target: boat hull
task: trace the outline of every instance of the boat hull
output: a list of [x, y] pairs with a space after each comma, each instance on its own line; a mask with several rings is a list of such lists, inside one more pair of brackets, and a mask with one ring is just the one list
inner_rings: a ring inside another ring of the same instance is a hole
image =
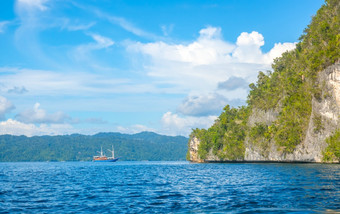
[[95, 162], [115, 162], [120, 158], [116, 158], [112, 159], [100, 160], [92, 160]]

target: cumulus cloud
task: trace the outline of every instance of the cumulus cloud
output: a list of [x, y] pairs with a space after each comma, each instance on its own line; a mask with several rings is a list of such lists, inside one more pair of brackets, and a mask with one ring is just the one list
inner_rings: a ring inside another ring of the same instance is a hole
[[28, 90], [24, 87], [18, 87], [16, 86], [14, 87], [10, 89], [9, 88], [7, 92], [9, 93], [22, 94], [28, 92]]
[[190, 96], [186, 97], [184, 101], [181, 103], [177, 109], [178, 112], [185, 115], [195, 116], [199, 116], [216, 115], [220, 112], [224, 105], [226, 105], [226, 98], [218, 94], [214, 93], [203, 96]]
[[253, 46], [260, 47], [264, 45], [264, 37], [259, 33], [255, 31], [254, 31], [250, 33], [244, 32], [243, 31], [237, 39], [236, 45], [240, 47]]
[[175, 136], [176, 135], [189, 136], [192, 130], [192, 128], [207, 128], [211, 126], [217, 118], [216, 116], [198, 117], [194, 117], [190, 116], [182, 117], [180, 115], [170, 112], [166, 112], [162, 117], [161, 124], [162, 122], [162, 130], [161, 132], [168, 134], [166, 135], [171, 135]]
[[263, 61], [264, 56], [260, 48], [260, 47], [264, 45], [264, 37], [259, 33], [254, 31], [250, 33], [244, 32], [237, 38], [236, 47], [232, 54], [234, 60], [238, 62], [247, 63], [257, 63], [268, 64]]
[[64, 123], [72, 118], [69, 117], [69, 116], [62, 112], [61, 111], [50, 114], [46, 112], [46, 110], [40, 108], [40, 103], [36, 103], [33, 108], [34, 109], [29, 109], [20, 113], [16, 115], [16, 119], [21, 122], [26, 123]]
[[218, 83], [218, 89], [223, 90], [234, 90], [239, 88], [248, 89], [249, 87], [249, 83], [244, 79], [239, 77], [231, 76], [228, 80], [221, 82]]
[[263, 52], [261, 48], [265, 43], [263, 35], [256, 31], [250, 32], [242, 32], [234, 44], [223, 39], [221, 28], [211, 26], [200, 30], [198, 38], [190, 43], [169, 43], [161, 41], [147, 43], [137, 42], [132, 42], [126, 43], [128, 51], [135, 54], [144, 56], [147, 61], [143, 61], [143, 67], [146, 73], [158, 83], [171, 85], [183, 93], [191, 94], [177, 107], [178, 114], [168, 112], [163, 115], [162, 122], [164, 129], [173, 134], [180, 133], [185, 135], [190, 132], [191, 128], [200, 127], [209, 127], [213, 122], [216, 117], [222, 110], [225, 105], [238, 106], [244, 104], [247, 94], [249, 83], [256, 81], [257, 75], [259, 71], [270, 70], [273, 59], [279, 56], [284, 52], [295, 48], [295, 43], [278, 43], [267, 53]]
[[74, 129], [71, 125], [67, 124], [49, 124], [51, 125], [43, 124], [37, 125], [30, 123], [24, 123], [16, 120], [10, 119], [6, 120], [8, 121], [4, 121], [0, 122], [0, 135], [6, 134], [17, 135], [25, 135], [29, 137], [33, 136], [50, 135], [59, 135], [70, 134], [78, 132], [78, 130]]
[[168, 61], [189, 63], [195, 65], [206, 65], [210, 64], [215, 63], [228, 57], [228, 53], [232, 51], [234, 47], [233, 45], [221, 40], [221, 30], [222, 29], [218, 28], [209, 27], [201, 30], [199, 38], [194, 42], [187, 45], [179, 44], [168, 44], [162, 41], [153, 43], [148, 43], [144, 44], [139, 42], [128, 45], [128, 50], [142, 53], [151, 56], [153, 60], [153, 62], [157, 62], [159, 60], [164, 60]]
[[[127, 50], [133, 53], [140, 54], [147, 57], [146, 59], [150, 59], [148, 63], [144, 63], [145, 72], [151, 77], [160, 82], [168, 84], [172, 84], [177, 88], [181, 89], [183, 93], [200, 94], [204, 93], [207, 94], [212, 92], [216, 89], [223, 79], [228, 79], [234, 76], [244, 79], [245, 82], [252, 82], [256, 80], [257, 75], [260, 70], [267, 70], [271, 69], [271, 64], [274, 58], [286, 51], [294, 48], [295, 44], [290, 43], [276, 44], [270, 52], [264, 54], [261, 49], [264, 44], [264, 37], [259, 33], [254, 31], [250, 33], [244, 32], [240, 34], [235, 44], [225, 41], [222, 36], [222, 32], [221, 28], [213, 27], [207, 27], [199, 31], [199, 37], [193, 42], [186, 44], [172, 44], [161, 41], [149, 43], [131, 42], [127, 44]], [[233, 97], [227, 96], [228, 99], [246, 99], [242, 92], [242, 96], [233, 94]]]
[[216, 93], [211, 93], [206, 95], [190, 96], [186, 97], [184, 101], [181, 103], [177, 109], [177, 112], [182, 114], [184, 115], [201, 117], [204, 116], [210, 116], [219, 115], [224, 107], [228, 104], [231, 106], [239, 106], [244, 104], [245, 102], [239, 99], [231, 100], [228, 99], [224, 96], [220, 94]]
[[9, 112], [15, 108], [15, 106], [8, 100], [4, 97], [0, 96], [0, 120], [3, 120], [5, 118], [5, 114], [9, 113]]
[[283, 52], [289, 51], [295, 49], [297, 43], [276, 43], [272, 49], [266, 54], [264, 58], [265, 62], [269, 64], [273, 62], [273, 58], [274, 59], [281, 56]]

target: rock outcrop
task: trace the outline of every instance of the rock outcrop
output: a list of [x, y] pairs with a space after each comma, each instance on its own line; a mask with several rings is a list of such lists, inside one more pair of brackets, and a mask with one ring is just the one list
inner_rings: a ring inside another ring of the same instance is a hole
[[198, 147], [200, 143], [199, 139], [196, 137], [192, 137], [189, 141], [189, 150], [190, 160], [194, 162], [204, 162], [204, 160], [200, 159], [198, 153]]

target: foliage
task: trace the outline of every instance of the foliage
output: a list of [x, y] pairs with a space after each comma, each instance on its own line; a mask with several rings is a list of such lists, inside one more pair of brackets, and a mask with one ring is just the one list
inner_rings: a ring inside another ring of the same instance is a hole
[[0, 161], [88, 161], [92, 160], [92, 156], [97, 155], [101, 145], [106, 154], [113, 144], [115, 151], [115, 155], [123, 160], [185, 160], [187, 138], [183, 137], [174, 137], [164, 136], [148, 132], [144, 132], [139, 134], [131, 135], [116, 133], [102, 133], [91, 136], [82, 135], [48, 136], [33, 137], [4, 135], [0, 136]]
[[256, 146], [261, 149], [262, 155], [266, 157], [268, 156], [269, 152], [270, 141], [272, 137], [272, 135], [273, 127], [262, 123], [257, 123], [252, 127], [251, 127], [248, 133], [249, 141]]
[[200, 143], [198, 151], [198, 154], [201, 159], [205, 159], [210, 151], [215, 155], [221, 159], [242, 160], [244, 157], [245, 148], [244, 146], [244, 142], [246, 135], [247, 130], [247, 126], [246, 122], [248, 118], [249, 114], [249, 108], [245, 107], [235, 108], [231, 108], [228, 104], [224, 109], [223, 113], [219, 117], [213, 126], [207, 130], [203, 129], [194, 129], [192, 135], [200, 139]]
[[339, 49], [340, 45], [340, 20], [339, 16], [340, 10], [340, 4], [338, 0], [326, 0], [326, 4], [321, 7], [317, 12], [317, 15], [313, 17], [310, 25], [305, 29], [304, 34], [301, 38], [302, 42], [300, 43], [301, 47], [301, 54], [305, 62], [310, 69], [310, 75], [315, 76], [317, 72], [336, 62], [340, 57]]
[[[320, 101], [321, 97], [320, 89], [317, 85], [316, 78], [318, 72], [330, 65], [340, 58], [339, 43], [340, 28], [339, 23], [339, 1], [329, 0], [320, 9], [306, 30], [295, 50], [283, 54], [282, 57], [276, 59], [272, 65], [274, 72], [267, 76], [262, 73], [259, 74], [259, 78], [256, 86], [251, 91], [248, 103], [254, 107], [266, 110], [272, 108], [280, 108], [281, 112], [277, 120], [274, 124], [275, 128], [274, 138], [276, 142], [284, 152], [292, 152], [299, 143], [303, 141], [307, 130], [312, 110], [312, 98], [314, 97]], [[320, 118], [315, 118], [317, 132], [323, 128]]]
[[[250, 89], [246, 107], [234, 108], [227, 106], [219, 118], [212, 127], [207, 130], [194, 130], [193, 134], [201, 140], [199, 151], [200, 158], [204, 159], [209, 151], [223, 159], [240, 159], [244, 148], [244, 140], [248, 137], [251, 142], [260, 146], [265, 150], [269, 142], [275, 142], [280, 150], [285, 153], [289, 153], [293, 152], [296, 146], [304, 140], [311, 116], [312, 112], [312, 99], [314, 98], [320, 102], [323, 98], [321, 89], [317, 80], [317, 73], [340, 59], [340, 21], [339, 17], [340, 5], [340, 1], [336, 0], [326, 0], [326, 3], [318, 10], [317, 15], [313, 17], [311, 22], [305, 30], [294, 50], [285, 53], [279, 58], [275, 59], [272, 65], [273, 71], [259, 72], [257, 82], [249, 85]], [[262, 124], [256, 124], [252, 128], [246, 125], [251, 109], [257, 109], [265, 111], [272, 109], [280, 112], [276, 120], [269, 126]], [[321, 118], [314, 117], [314, 122], [316, 126], [315, 132], [323, 130]]]
[[318, 133], [322, 131], [323, 129], [324, 131], [323, 122], [322, 124], [322, 119], [321, 115], [318, 115], [314, 113], [313, 121], [315, 129], [314, 127], [314, 133]]
[[327, 142], [328, 146], [323, 153], [323, 160], [327, 162], [338, 161], [340, 161], [340, 130], [339, 128], [333, 135], [326, 139], [326, 144]]
[[[296, 48], [292, 51], [284, 53], [281, 57], [274, 60], [272, 67], [275, 72], [259, 73], [257, 83], [250, 85], [251, 90], [249, 94], [247, 104], [253, 108], [261, 109], [265, 111], [271, 109], [280, 109], [280, 115], [272, 126], [273, 128], [270, 134], [274, 137], [276, 143], [283, 152], [291, 153], [298, 144], [304, 140], [312, 110], [312, 99], [313, 97], [320, 101], [321, 97], [321, 89], [317, 86], [316, 77], [318, 72], [333, 63], [340, 58], [339, 43], [340, 28], [339, 23], [339, 1], [329, 0], [320, 9], [306, 30]], [[321, 118], [315, 117], [316, 131], [322, 130]], [[251, 139], [255, 140], [264, 134], [270, 135], [267, 133], [257, 133], [253, 131], [250, 135]]]

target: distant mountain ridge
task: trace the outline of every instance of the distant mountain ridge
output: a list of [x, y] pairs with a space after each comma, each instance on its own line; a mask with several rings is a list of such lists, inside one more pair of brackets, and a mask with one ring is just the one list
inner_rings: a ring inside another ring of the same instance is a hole
[[0, 135], [0, 161], [87, 161], [91, 161], [93, 156], [97, 154], [103, 146], [103, 150], [106, 154], [113, 144], [115, 151], [115, 155], [123, 160], [129, 160], [136, 161], [140, 160], [159, 161], [170, 161], [185, 160], [188, 138], [177, 136], [176, 137], [161, 135], [151, 132], [143, 132], [135, 134], [124, 134], [116, 132], [105, 132], [92, 135], [73, 134], [69, 135], [49, 136], [36, 136], [30, 137], [24, 136]]

